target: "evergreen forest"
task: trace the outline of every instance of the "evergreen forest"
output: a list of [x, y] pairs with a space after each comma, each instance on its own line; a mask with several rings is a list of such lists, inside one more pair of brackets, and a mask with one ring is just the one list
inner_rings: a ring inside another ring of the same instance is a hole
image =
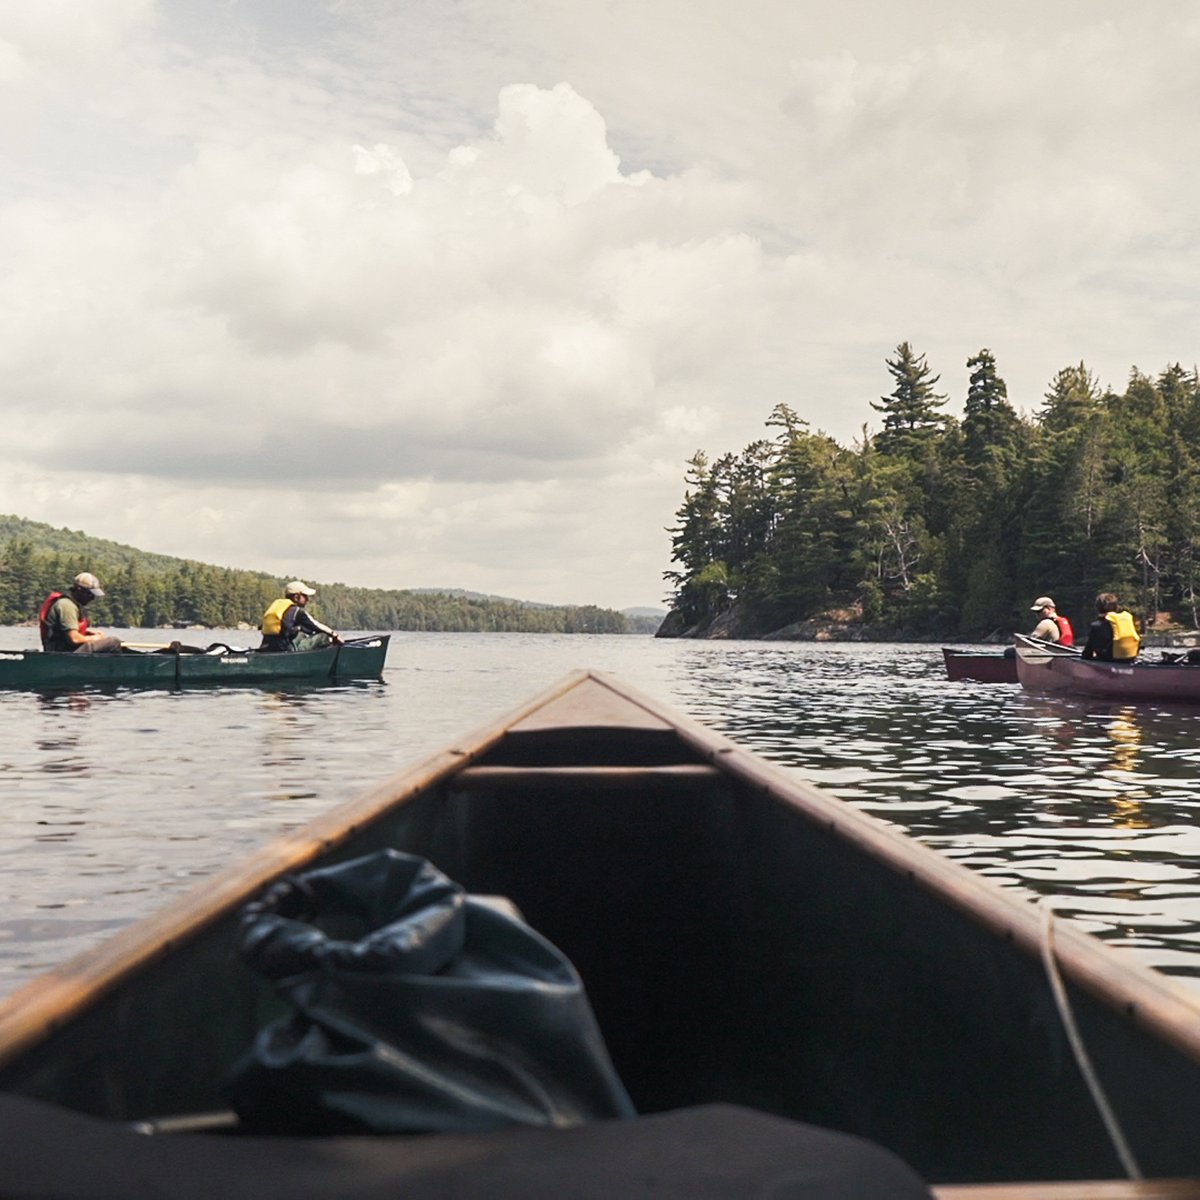
[[[256, 627], [269, 602], [281, 595], [282, 579], [260, 572], [233, 569], [143, 552], [128, 546], [13, 516], [0, 515], [0, 625], [32, 622], [49, 590], [64, 590], [78, 571], [89, 570], [99, 577], [106, 593], [87, 608], [89, 619], [95, 627], [145, 628], [197, 626], [231, 628], [244, 624]], [[351, 631], [618, 633], [652, 633], [658, 622], [594, 606], [547, 606], [456, 591], [417, 591], [374, 589], [307, 581], [319, 591], [312, 603], [313, 615], [337, 629]]]
[[1029, 606], [1039, 595], [1050, 594], [1078, 631], [1094, 618], [1096, 593], [1113, 590], [1142, 626], [1197, 627], [1200, 559], [1200, 382], [1195, 371], [1172, 365], [1153, 378], [1134, 368], [1123, 393], [1103, 388], [1083, 363], [1059, 370], [1035, 413], [1016, 411], [992, 353], [984, 348], [966, 361], [970, 373], [961, 418], [952, 416], [927, 359], [904, 341], [885, 362], [892, 388], [873, 405], [881, 427], [847, 447], [812, 429], [786, 404], [777, 405], [765, 421], [766, 435], [742, 450], [713, 459], [700, 451], [687, 462], [684, 499], [672, 528], [671, 612], [662, 634], [760, 636], [823, 617], [875, 637], [1001, 638], [1033, 627]]

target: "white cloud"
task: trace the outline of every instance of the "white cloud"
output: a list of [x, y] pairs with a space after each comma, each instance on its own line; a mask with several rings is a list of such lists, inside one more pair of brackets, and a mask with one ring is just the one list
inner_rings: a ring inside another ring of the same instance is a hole
[[356, 173], [364, 175], [382, 176], [386, 190], [396, 196], [402, 196], [412, 191], [413, 179], [406, 164], [393, 148], [384, 143], [376, 143], [370, 150], [358, 145], [353, 146]]
[[[13, 118], [0, 131], [0, 354], [5, 424], [0, 507], [173, 553], [370, 584], [454, 584], [538, 599], [638, 603], [658, 598], [687, 456], [741, 449], [781, 399], [843, 441], [855, 436], [887, 382], [883, 361], [901, 339], [914, 341], [960, 404], [969, 354], [990, 345], [1016, 403], [1032, 409], [1057, 368], [1081, 359], [1118, 386], [1129, 369], [1189, 360], [1200, 258], [1193, 217], [1197, 23], [1184, 13], [1127, 11], [1109, 0], [999, 6], [932, 0], [897, 26], [891, 7], [870, 1], [844, 12], [774, 0], [611, 3], [349, 0], [327, 5], [94, 0], [85, 7], [24, 0], [0, 8], [0, 91]], [[262, 537], [296, 494], [304, 496], [304, 536]]]
[[88, 0], [83, 5], [74, 0], [6, 0], [0, 8], [0, 44], [10, 46], [33, 69], [66, 70], [75, 71], [119, 50], [123, 42], [152, 27], [155, 6], [153, 0]]

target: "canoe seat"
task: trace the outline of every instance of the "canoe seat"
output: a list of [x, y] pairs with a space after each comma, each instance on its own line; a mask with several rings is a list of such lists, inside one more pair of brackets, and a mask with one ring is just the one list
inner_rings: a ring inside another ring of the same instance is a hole
[[167, 1200], [191, 1200], [200, 1192], [227, 1200], [261, 1200], [264, 1191], [293, 1200], [348, 1200], [400, 1195], [412, 1200], [610, 1200], [715, 1200], [748, 1197], [801, 1197], [810, 1200], [932, 1200], [931, 1191], [900, 1159], [872, 1142], [733, 1105], [713, 1104], [627, 1120], [607, 1120], [569, 1129], [513, 1129], [480, 1134], [312, 1138], [233, 1136], [201, 1131], [181, 1136], [143, 1136], [126, 1126], [11, 1095], [0, 1095], [0, 1174], [6, 1195], [53, 1196], [67, 1200], [129, 1193], [129, 1182], [136, 1179], [139, 1193]]

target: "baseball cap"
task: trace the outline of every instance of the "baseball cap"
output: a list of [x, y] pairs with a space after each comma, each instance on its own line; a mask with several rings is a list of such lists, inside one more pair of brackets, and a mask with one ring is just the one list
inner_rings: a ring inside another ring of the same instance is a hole
[[98, 579], [95, 575], [88, 572], [81, 572], [74, 577], [73, 584], [76, 588], [89, 591], [95, 596], [99, 597], [105, 594]]
[[1047, 596], [1043, 596], [1036, 599], [1034, 603], [1031, 607], [1031, 611], [1037, 611], [1043, 608], [1048, 607], [1056, 608], [1055, 602]]
[[298, 580], [293, 580], [286, 585], [284, 590], [286, 595], [303, 594], [310, 596], [316, 595], [316, 589], [311, 588], [303, 582]]

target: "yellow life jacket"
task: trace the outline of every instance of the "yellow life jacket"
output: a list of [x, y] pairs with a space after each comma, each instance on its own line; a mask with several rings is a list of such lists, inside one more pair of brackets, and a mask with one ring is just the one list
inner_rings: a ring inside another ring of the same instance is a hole
[[1112, 627], [1113, 635], [1112, 651], [1114, 660], [1130, 660], [1136, 657], [1139, 651], [1140, 639], [1131, 614], [1126, 611], [1105, 613], [1106, 618]]
[[279, 636], [282, 631], [282, 619], [286, 612], [294, 605], [294, 601], [285, 597], [275, 600], [267, 609], [260, 625], [260, 629], [264, 636]]

